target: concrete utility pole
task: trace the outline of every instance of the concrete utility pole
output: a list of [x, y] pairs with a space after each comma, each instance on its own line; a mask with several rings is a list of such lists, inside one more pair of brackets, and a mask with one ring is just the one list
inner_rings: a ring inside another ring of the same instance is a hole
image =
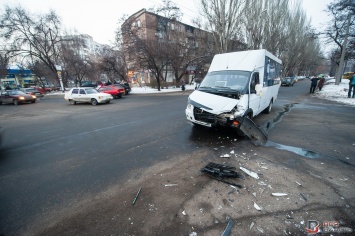
[[349, 34], [350, 18], [350, 13], [347, 18], [348, 21], [347, 24], [346, 34], [344, 40], [342, 48], [340, 61], [336, 78], [336, 85], [339, 85], [343, 74], [345, 53], [346, 52], [347, 40]]

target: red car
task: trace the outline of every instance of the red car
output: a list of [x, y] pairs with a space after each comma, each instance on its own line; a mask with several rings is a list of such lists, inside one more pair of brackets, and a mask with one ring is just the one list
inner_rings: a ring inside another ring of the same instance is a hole
[[36, 87], [37, 90], [43, 94], [48, 93], [46, 92], [50, 92], [53, 90], [49, 87], [43, 87], [45, 88], [41, 87]]
[[111, 94], [114, 98], [121, 98], [124, 93], [125, 95], [125, 89], [123, 88], [124, 89], [117, 88], [113, 86], [102, 86], [97, 89], [100, 92]]
[[27, 102], [35, 103], [37, 98], [35, 95], [26, 94], [21, 91], [17, 90], [12, 90], [8, 91], [5, 91], [1, 92], [0, 99], [0, 104], [5, 103], [14, 103], [12, 104], [17, 105], [20, 103], [29, 103]]

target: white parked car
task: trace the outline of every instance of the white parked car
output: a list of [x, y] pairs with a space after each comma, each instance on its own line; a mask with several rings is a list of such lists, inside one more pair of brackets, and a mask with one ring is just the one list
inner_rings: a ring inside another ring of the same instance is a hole
[[72, 104], [74, 105], [78, 102], [91, 103], [92, 105], [96, 105], [99, 103], [108, 103], [113, 99], [112, 95], [105, 93], [101, 93], [99, 92], [95, 89], [90, 87], [80, 87], [78, 88], [72, 88], [69, 92], [65, 93], [64, 99], [68, 101]]

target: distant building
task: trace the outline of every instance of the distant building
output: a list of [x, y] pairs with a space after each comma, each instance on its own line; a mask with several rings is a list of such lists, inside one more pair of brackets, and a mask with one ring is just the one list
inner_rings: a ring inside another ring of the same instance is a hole
[[97, 58], [97, 56], [101, 54], [105, 49], [109, 48], [109, 46], [107, 45], [100, 44], [94, 41], [92, 36], [85, 34], [81, 34], [79, 35], [73, 35], [65, 36], [64, 39], [70, 39], [69, 47], [70, 46], [74, 46], [73, 42], [76, 40], [82, 42], [78, 45], [76, 45], [76, 49], [79, 55], [83, 58]]
[[[143, 9], [133, 14], [123, 23], [121, 27], [123, 38], [123, 46], [126, 58], [125, 58], [128, 70], [128, 76], [134, 81], [149, 83], [152, 77], [147, 68], [142, 67], [137, 59], [137, 54], [130, 53], [131, 48], [134, 47], [136, 39], [131, 35], [133, 34], [143, 40], [147, 40], [169, 43], [173, 47], [177, 44], [181, 45], [179, 46], [180, 52], [174, 51], [174, 55], [188, 61], [193, 59], [193, 62], [189, 64], [187, 68], [180, 68], [185, 71], [185, 81], [189, 82], [196, 77], [203, 77], [205, 73], [207, 73], [210, 61], [215, 53], [215, 42], [213, 33], [206, 31], [184, 23], [180, 22], [173, 18], [172, 19], [150, 12], [145, 9]], [[173, 73], [167, 62], [167, 68], [165, 72], [167, 82], [173, 82], [174, 78]], [[231, 40], [231, 44], [236, 52], [246, 45], [236, 41]], [[203, 62], [194, 59], [204, 57], [206, 60]]]
[[[129, 17], [121, 26], [123, 38], [123, 45], [126, 57], [125, 59], [128, 67], [128, 76], [132, 79], [132, 83], [136, 80], [143, 83], [150, 83], [150, 78], [152, 77], [147, 69], [140, 66], [135, 55], [129, 52], [130, 48], [134, 45], [131, 35], [133, 33], [142, 39], [149, 40], [155, 40], [158, 42], [168, 41], [172, 43], [178, 43], [181, 45], [180, 56], [188, 54], [189, 58], [197, 57], [201, 54], [205, 54], [213, 48], [213, 38], [211, 33], [183, 23], [176, 20], [167, 18], [148, 11], [146, 9], [142, 9]], [[197, 67], [193, 62], [186, 70], [185, 81], [190, 81], [195, 76]], [[167, 76], [166, 81], [169, 82], [173, 82], [174, 78], [172, 70], [167, 65], [167, 71], [165, 72]]]
[[36, 76], [32, 74], [31, 70], [26, 69], [18, 65], [9, 65], [7, 68], [7, 73], [5, 77], [1, 78], [0, 85], [1, 85], [1, 89], [3, 89], [7, 87], [14, 88], [22, 87], [26, 87], [35, 83], [36, 77]]

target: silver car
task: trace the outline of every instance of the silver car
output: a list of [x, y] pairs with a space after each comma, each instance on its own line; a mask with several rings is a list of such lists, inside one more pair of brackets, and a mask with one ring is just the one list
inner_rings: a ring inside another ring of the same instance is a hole
[[72, 88], [69, 92], [65, 93], [64, 99], [68, 101], [72, 104], [74, 105], [78, 102], [87, 103], [91, 103], [92, 105], [96, 105], [100, 103], [109, 103], [113, 99], [112, 95], [105, 93], [101, 93], [96, 90], [96, 89], [88, 87], [80, 87], [76, 88]]

